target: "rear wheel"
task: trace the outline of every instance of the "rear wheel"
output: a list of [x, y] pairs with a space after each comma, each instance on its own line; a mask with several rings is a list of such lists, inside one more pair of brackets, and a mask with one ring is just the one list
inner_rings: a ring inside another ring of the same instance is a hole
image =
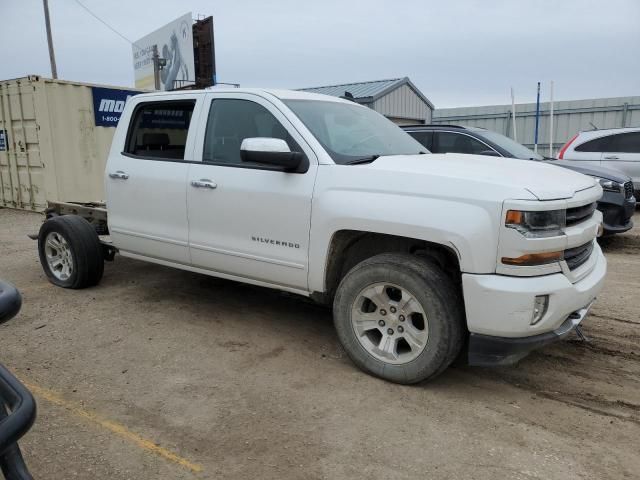
[[101, 280], [103, 274], [104, 262], [101, 245], [95, 229], [85, 220], [81, 217], [73, 215], [51, 217], [45, 221], [40, 229], [38, 240], [38, 246], [40, 261], [44, 271], [48, 278], [53, 284], [65, 288], [80, 289], [95, 285]]
[[435, 377], [447, 368], [459, 353], [463, 343], [463, 315], [462, 301], [457, 288], [438, 266], [426, 259], [406, 254], [381, 254], [364, 261], [354, 267], [342, 280], [334, 300], [334, 321], [339, 338], [351, 359], [363, 370], [390, 381], [411, 384]]

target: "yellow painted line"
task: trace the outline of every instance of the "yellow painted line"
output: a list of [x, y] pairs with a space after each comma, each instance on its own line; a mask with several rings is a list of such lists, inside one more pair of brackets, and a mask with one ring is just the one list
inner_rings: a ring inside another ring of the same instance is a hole
[[152, 441], [148, 440], [133, 432], [123, 425], [113, 421], [106, 419], [95, 413], [79, 407], [73, 403], [66, 400], [57, 393], [50, 390], [28, 382], [22, 381], [35, 395], [55, 405], [65, 408], [73, 414], [90, 421], [111, 432], [131, 442], [141, 449], [154, 454], [183, 467], [195, 473], [202, 472], [202, 466], [195, 464], [180, 456], [168, 450], [157, 445]]

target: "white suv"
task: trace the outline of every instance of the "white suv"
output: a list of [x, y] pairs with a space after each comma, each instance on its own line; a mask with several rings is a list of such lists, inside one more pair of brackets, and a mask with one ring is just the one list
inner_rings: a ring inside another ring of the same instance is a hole
[[559, 152], [558, 158], [573, 161], [581, 162], [586, 166], [592, 165], [596, 162], [603, 167], [617, 170], [631, 177], [636, 191], [640, 191], [640, 127], [608, 129], [580, 132], [565, 144]]

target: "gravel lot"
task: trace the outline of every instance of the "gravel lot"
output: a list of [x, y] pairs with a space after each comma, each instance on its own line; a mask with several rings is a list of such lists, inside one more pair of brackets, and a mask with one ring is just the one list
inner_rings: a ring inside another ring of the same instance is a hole
[[386, 383], [359, 372], [342, 352], [332, 327], [330, 312], [293, 296], [121, 258], [108, 264], [100, 287], [80, 291], [63, 290], [48, 283], [37, 260], [36, 244], [25, 237], [40, 225], [40, 215], [0, 209], [0, 277], [15, 283], [24, 295], [22, 314], [0, 327], [0, 360], [33, 388], [40, 412], [35, 426], [21, 444], [35, 479], [168, 479], [215, 478], [386, 479], [441, 478], [508, 479], [640, 478], [640, 333], [640, 228], [602, 242], [610, 267], [605, 289], [583, 326], [592, 343], [582, 343], [574, 337], [531, 355], [515, 367], [496, 369], [453, 367], [432, 383], [409, 387]]

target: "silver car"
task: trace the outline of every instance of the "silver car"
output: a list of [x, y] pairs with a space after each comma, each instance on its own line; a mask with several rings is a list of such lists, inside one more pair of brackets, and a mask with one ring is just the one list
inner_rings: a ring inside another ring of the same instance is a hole
[[597, 165], [621, 172], [631, 177], [636, 191], [640, 191], [640, 127], [632, 127], [630, 128], [605, 129], [580, 132], [565, 144], [558, 154], [558, 158], [573, 162], [580, 163], [586, 167]]

